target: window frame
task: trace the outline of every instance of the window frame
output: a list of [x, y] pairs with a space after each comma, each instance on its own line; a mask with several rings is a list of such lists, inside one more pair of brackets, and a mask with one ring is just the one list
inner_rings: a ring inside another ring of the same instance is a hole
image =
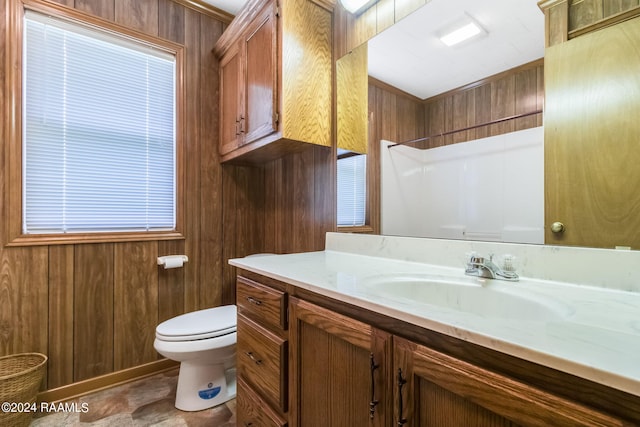
[[[124, 27], [109, 21], [54, 3], [46, 3], [41, 0], [12, 0], [8, 2], [6, 37], [5, 89], [4, 106], [4, 164], [3, 213], [5, 233], [4, 242], [6, 246], [18, 246], [138, 241], [184, 239], [183, 231], [184, 223], [184, 138], [184, 46]], [[175, 157], [176, 174], [175, 179], [175, 201], [176, 225], [174, 230], [163, 231], [107, 232], [75, 233], [32, 234], [22, 234], [23, 185], [22, 180], [23, 164], [22, 145], [22, 58], [24, 35], [24, 18], [25, 10], [30, 10], [75, 23], [140, 43], [175, 56], [176, 62], [175, 88], [176, 94], [175, 130], [176, 134]]]

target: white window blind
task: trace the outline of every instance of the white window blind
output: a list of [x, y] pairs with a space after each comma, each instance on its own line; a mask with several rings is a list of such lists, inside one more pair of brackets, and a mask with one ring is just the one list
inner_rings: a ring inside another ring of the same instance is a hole
[[347, 157], [339, 158], [337, 162], [337, 218], [338, 226], [360, 226], [365, 224], [366, 179], [366, 155], [353, 155]]
[[176, 144], [175, 137], [175, 56], [105, 32], [27, 11], [25, 22], [23, 69], [23, 228], [24, 234], [90, 232], [155, 231], [175, 229], [175, 196], [176, 184], [175, 161]]

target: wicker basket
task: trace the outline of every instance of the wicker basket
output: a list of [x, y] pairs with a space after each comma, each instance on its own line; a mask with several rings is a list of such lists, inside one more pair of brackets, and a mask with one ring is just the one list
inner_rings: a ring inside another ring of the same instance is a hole
[[[37, 394], [43, 377], [47, 358], [45, 355], [38, 353], [24, 353], [0, 357], [0, 404], [5, 402], [18, 404], [22, 405], [35, 403]], [[32, 418], [33, 412], [28, 410], [22, 410], [23, 407], [14, 407], [11, 410], [22, 409], [16, 412], [8, 411], [10, 412], [0, 410], [0, 426], [28, 426]]]

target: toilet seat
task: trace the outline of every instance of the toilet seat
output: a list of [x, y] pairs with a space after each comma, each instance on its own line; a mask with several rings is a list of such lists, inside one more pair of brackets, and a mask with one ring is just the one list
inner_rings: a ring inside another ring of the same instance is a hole
[[165, 321], [158, 325], [156, 329], [156, 339], [163, 341], [192, 341], [213, 338], [231, 334], [236, 332], [237, 314], [236, 305], [229, 305], [187, 313]]

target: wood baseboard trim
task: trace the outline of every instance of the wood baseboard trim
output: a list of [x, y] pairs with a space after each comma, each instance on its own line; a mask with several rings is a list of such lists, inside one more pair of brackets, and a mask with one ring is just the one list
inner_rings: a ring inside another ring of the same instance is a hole
[[118, 385], [124, 384], [133, 381], [173, 369], [179, 366], [179, 362], [167, 359], [162, 359], [157, 361], [92, 378], [38, 393], [37, 402], [55, 403], [68, 400]]

